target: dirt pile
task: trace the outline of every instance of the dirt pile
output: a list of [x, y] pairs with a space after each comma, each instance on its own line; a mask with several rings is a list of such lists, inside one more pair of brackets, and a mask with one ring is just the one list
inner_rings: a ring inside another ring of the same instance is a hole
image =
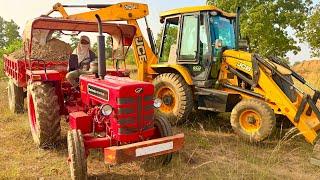
[[293, 66], [292, 69], [296, 71], [297, 73], [301, 75], [311, 84], [317, 88], [320, 89], [320, 60], [310, 60], [308, 61], [304, 61], [298, 64]]
[[[69, 59], [72, 52], [70, 45], [60, 40], [56, 39], [52, 39], [47, 42], [47, 44], [43, 46], [37, 43], [33, 43], [32, 48], [31, 58], [33, 59], [48, 60], [56, 61], [67, 60]], [[25, 56], [23, 48], [16, 51], [9, 55], [9, 57], [16, 59], [23, 59]]]

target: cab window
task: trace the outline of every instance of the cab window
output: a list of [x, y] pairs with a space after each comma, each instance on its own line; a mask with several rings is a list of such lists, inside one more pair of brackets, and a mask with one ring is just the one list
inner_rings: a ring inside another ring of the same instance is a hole
[[180, 52], [180, 60], [193, 60], [196, 58], [198, 42], [197, 43], [198, 37], [198, 16], [196, 15], [185, 15], [183, 19], [183, 27], [181, 39]]
[[211, 16], [210, 19], [211, 33], [211, 37], [214, 37], [216, 41], [216, 39], [218, 39], [222, 40], [222, 46], [227, 48], [230, 49], [234, 49], [235, 47], [235, 35], [233, 21], [225, 17], [219, 16]]
[[171, 18], [167, 18], [165, 24], [165, 26], [163, 32], [162, 42], [160, 52], [160, 59], [159, 57], [160, 63], [167, 62], [171, 58], [174, 60], [176, 60], [174, 56], [176, 56], [177, 44], [178, 35], [179, 23], [179, 17], [175, 17]]

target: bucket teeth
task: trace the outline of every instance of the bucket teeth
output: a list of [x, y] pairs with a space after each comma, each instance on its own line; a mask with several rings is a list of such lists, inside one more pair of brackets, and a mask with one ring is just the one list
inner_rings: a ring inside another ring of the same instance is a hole
[[313, 149], [312, 157], [310, 159], [310, 163], [317, 166], [320, 166], [320, 138], [316, 143]]

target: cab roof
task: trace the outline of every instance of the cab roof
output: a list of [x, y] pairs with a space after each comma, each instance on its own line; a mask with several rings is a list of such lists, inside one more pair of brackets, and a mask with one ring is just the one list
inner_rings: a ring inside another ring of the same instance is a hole
[[215, 11], [220, 13], [224, 16], [232, 18], [237, 16], [236, 15], [235, 13], [229, 13], [224, 11], [220, 9], [215, 6], [211, 5], [207, 5], [205, 6], [197, 6], [187, 7], [176, 9], [171, 10], [163, 12], [160, 15], [160, 19], [162, 19], [168, 16], [170, 16], [180, 14], [190, 13], [202, 11]]

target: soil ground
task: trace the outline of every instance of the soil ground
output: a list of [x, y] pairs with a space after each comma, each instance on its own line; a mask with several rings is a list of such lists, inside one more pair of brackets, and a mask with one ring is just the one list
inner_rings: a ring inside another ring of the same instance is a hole
[[[147, 171], [140, 167], [141, 162], [135, 162], [111, 167], [103, 163], [103, 157], [100, 151], [91, 152], [88, 161], [89, 179], [319, 179], [320, 175], [320, 168], [312, 165], [308, 163], [312, 150], [312, 145], [308, 144], [297, 132], [291, 133], [292, 131], [277, 129], [274, 135], [264, 142], [260, 144], [252, 144], [244, 142], [235, 135], [233, 133], [229, 124], [229, 114], [223, 114], [207, 117], [204, 112], [193, 115], [185, 125], [175, 128], [175, 133], [184, 132], [186, 137], [186, 143], [184, 149], [180, 152], [175, 154], [173, 162], [167, 166], [154, 171]], [[15, 115], [8, 111], [6, 92], [6, 81], [0, 81], [0, 88], [0, 179], [69, 179], [69, 168], [67, 164], [67, 154], [66, 135], [68, 128], [67, 124], [62, 120], [62, 135], [60, 145], [54, 150], [43, 150], [36, 148], [33, 144], [28, 122], [27, 114]]]

